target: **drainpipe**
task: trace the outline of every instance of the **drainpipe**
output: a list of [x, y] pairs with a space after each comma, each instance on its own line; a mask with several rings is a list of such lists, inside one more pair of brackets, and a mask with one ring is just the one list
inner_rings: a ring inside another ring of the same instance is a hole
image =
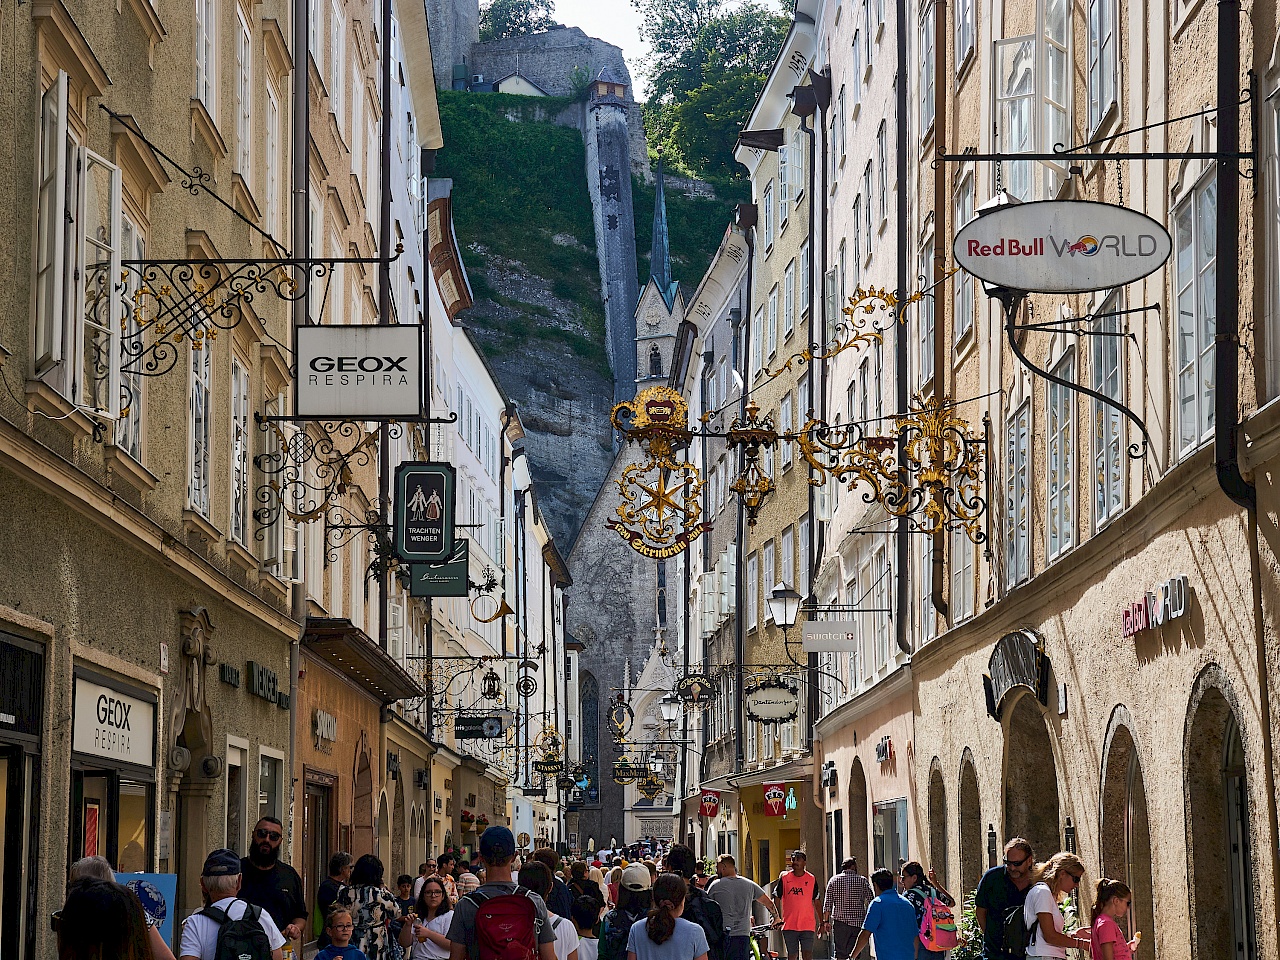
[[[946, 381], [947, 364], [943, 362], [946, 339], [943, 321], [944, 311], [938, 309], [946, 265], [946, 216], [948, 208], [945, 164], [936, 163], [934, 174], [934, 261], [933, 266], [934, 340], [934, 395], [942, 400], [947, 400]], [[935, 54], [934, 77], [935, 88], [934, 143], [939, 151], [946, 142], [947, 79], [946, 36], [946, 0], [934, 0], [934, 46]], [[931, 603], [934, 609], [946, 619], [949, 614], [944, 579], [944, 567], [946, 543], [945, 531], [940, 531], [932, 537]]]
[[[736, 687], [734, 700], [735, 746], [735, 772], [741, 772], [744, 764], [745, 714], [742, 692], [744, 681], [746, 588], [744, 575], [746, 530], [744, 506], [739, 496], [736, 509], [735, 556], [735, 607], [734, 626], [735, 658], [734, 671]], [[739, 325], [735, 332], [735, 345], [741, 343], [742, 359], [741, 368], [742, 384], [739, 406], [739, 417], [745, 420], [745, 412], [750, 384], [750, 331], [753, 291], [754, 259], [754, 229], [757, 213], [755, 205], [739, 205], [738, 212], [748, 250], [746, 301]], [[740, 448], [738, 452], [737, 474], [742, 474], [745, 464], [745, 452]]]
[[[905, 193], [907, 186], [907, 150], [909, 137], [905, 80], [908, 68], [906, 35], [907, 0], [896, 0], [897, 78], [895, 93], [897, 120], [896, 167], [898, 190], [896, 197], [897, 261], [896, 287], [899, 299], [895, 311], [895, 387], [897, 411], [906, 412], [908, 405], [907, 339], [903, 330], [904, 299], [908, 289], [908, 225]], [[900, 650], [909, 655], [912, 651], [907, 628], [907, 613], [910, 601], [908, 572], [909, 560], [909, 529], [907, 517], [898, 518], [895, 533], [896, 574], [895, 641]], [[897, 441], [897, 459], [900, 471], [905, 471], [906, 446], [904, 437], [900, 434]], [[935, 43], [940, 44], [942, 39], [936, 38]]]

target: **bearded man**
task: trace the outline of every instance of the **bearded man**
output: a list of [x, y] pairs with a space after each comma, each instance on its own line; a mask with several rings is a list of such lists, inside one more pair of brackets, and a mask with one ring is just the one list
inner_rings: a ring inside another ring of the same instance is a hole
[[306, 928], [307, 910], [300, 876], [289, 864], [280, 862], [280, 851], [283, 835], [281, 820], [267, 816], [260, 819], [255, 827], [248, 857], [242, 858], [242, 881], [239, 895], [240, 899], [260, 907], [269, 914], [287, 941], [299, 940]]

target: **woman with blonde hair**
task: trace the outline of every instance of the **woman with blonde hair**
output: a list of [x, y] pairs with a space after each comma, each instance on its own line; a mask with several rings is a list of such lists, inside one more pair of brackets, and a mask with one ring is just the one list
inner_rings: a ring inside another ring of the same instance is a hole
[[1059, 903], [1079, 888], [1086, 868], [1076, 855], [1066, 852], [1058, 852], [1047, 863], [1039, 864], [1033, 876], [1033, 884], [1027, 893], [1023, 909], [1023, 918], [1031, 937], [1026, 950], [1027, 958], [1057, 958], [1065, 960], [1068, 948], [1089, 949], [1091, 941], [1088, 929], [1068, 935], [1063, 931], [1064, 923]]

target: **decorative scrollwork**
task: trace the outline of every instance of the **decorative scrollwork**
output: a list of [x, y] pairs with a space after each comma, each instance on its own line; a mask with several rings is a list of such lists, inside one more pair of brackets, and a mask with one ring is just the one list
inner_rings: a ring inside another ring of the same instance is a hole
[[637, 553], [656, 559], [665, 559], [683, 552], [692, 540], [709, 528], [702, 522], [699, 496], [703, 483], [700, 473], [693, 464], [651, 454], [647, 460], [626, 466], [616, 483], [623, 500], [606, 526], [619, 534]]

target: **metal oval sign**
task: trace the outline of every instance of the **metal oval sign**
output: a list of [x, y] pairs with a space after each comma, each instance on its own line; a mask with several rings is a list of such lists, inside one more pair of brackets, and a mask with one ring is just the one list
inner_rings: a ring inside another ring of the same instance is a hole
[[1090, 201], [1058, 200], [1029, 202], [1001, 207], [976, 218], [962, 229], [954, 240], [953, 253], [957, 265], [989, 284], [1025, 292], [1063, 293], [1095, 291], [1121, 286], [1151, 274], [1167, 261], [1172, 251], [1172, 238], [1162, 225], [1150, 217], [1124, 207]]

